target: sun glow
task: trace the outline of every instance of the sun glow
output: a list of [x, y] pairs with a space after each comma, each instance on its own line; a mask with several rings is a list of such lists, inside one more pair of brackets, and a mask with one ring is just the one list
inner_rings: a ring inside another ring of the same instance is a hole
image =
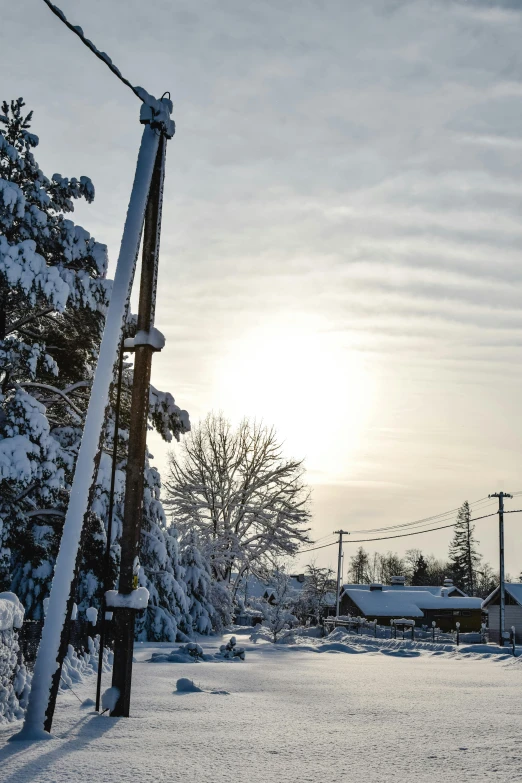
[[239, 337], [230, 344], [216, 371], [215, 385], [218, 407], [234, 421], [244, 416], [255, 417], [275, 426], [278, 434], [285, 442], [285, 450], [289, 456], [304, 458], [311, 483], [324, 483], [348, 478], [352, 473], [372, 407], [373, 381], [367, 363], [361, 354], [347, 346], [345, 336], [330, 330], [323, 320], [295, 316], [271, 320]]

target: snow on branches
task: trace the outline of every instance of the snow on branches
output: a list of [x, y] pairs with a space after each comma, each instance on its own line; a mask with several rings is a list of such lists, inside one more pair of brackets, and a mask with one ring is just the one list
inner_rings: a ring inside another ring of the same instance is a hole
[[67, 501], [68, 483], [71, 477], [88, 397], [87, 389], [110, 293], [110, 282], [106, 280], [107, 248], [63, 215], [74, 210], [73, 200], [84, 197], [89, 203], [94, 197], [94, 187], [87, 177], [68, 179], [55, 174], [50, 180], [40, 170], [33, 154], [39, 138], [28, 131], [32, 114], [23, 115], [23, 99], [2, 104], [0, 140], [0, 399], [2, 407], [0, 418], [0, 544], [3, 550], [0, 565], [0, 586], [16, 588], [31, 617], [42, 617], [42, 602], [47, 592], [51, 567], [48, 558], [49, 550], [56, 549]]
[[302, 544], [309, 541], [307, 524], [310, 518], [308, 506], [309, 494], [302, 480], [304, 470], [301, 462], [284, 458], [274, 430], [246, 419], [235, 429], [221, 416], [210, 415], [183, 440], [180, 455], [170, 453], [170, 473], [166, 485], [166, 504], [174, 513], [177, 527], [183, 535], [191, 529], [196, 530], [204, 556], [211, 563], [213, 580], [228, 582], [233, 570], [237, 571], [236, 585], [248, 568], [251, 572], [275, 565], [278, 558], [294, 555]]
[[0, 593], [0, 724], [21, 718], [27, 697], [28, 687], [28, 676], [20, 652], [16, 630], [21, 627], [24, 615], [24, 609], [17, 596], [10, 592]]
[[[22, 98], [1, 106], [0, 135], [0, 589], [13, 589], [23, 602], [28, 619], [41, 619], [50, 586], [89, 400], [112, 284], [107, 278], [107, 248], [69, 218], [77, 198], [92, 202], [95, 192], [89, 177], [44, 176], [33, 155], [39, 138], [29, 131], [32, 113], [25, 114]], [[116, 582], [119, 563], [119, 544], [123, 507], [132, 375], [131, 364], [125, 365], [119, 433], [115, 433], [114, 388], [111, 394], [96, 482], [92, 490], [90, 510], [85, 518], [80, 573], [76, 599], [81, 616], [93, 605], [100, 606], [114, 438], [118, 439], [110, 579]], [[146, 615], [139, 625], [140, 637], [175, 639], [178, 629], [190, 634], [191, 621], [175, 535], [169, 533], [159, 497], [161, 479], [146, 460], [141, 584], [152, 594]], [[151, 388], [149, 422], [166, 440], [177, 439], [190, 428], [189, 415], [177, 406], [172, 395]], [[125, 337], [135, 332], [135, 318], [128, 313]]]

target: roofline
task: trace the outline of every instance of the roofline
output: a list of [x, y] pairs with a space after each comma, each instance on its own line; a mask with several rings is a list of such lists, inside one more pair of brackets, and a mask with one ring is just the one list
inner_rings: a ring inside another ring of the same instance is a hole
[[499, 591], [501, 586], [497, 586], [483, 601], [482, 606], [484, 608], [491, 602]]
[[[490, 595], [485, 598], [482, 605], [484, 609], [495, 597], [498, 593], [500, 589], [500, 585], [494, 589]], [[504, 584], [505, 591], [508, 592], [511, 597], [515, 600], [518, 605], [522, 605], [522, 604], [518, 597], [509, 589], [511, 584], [512, 583], [506, 582]], [[520, 584], [519, 582], [515, 584]]]
[[[458, 586], [454, 585], [446, 587], [443, 585], [401, 585], [402, 588], [411, 591], [415, 591], [415, 589], [429, 591], [432, 589], [445, 589], [449, 591], [455, 590], [459, 593], [461, 597], [477, 597], [475, 596], [470, 596], [463, 591]], [[362, 587], [370, 589], [370, 584], [364, 584], [346, 583], [341, 586], [341, 594], [346, 588], [354, 590]], [[382, 591], [390, 591], [390, 589], [398, 586], [382, 584]], [[398, 590], [393, 590], [393, 592], [398, 592]], [[374, 585], [378, 583], [370, 583]]]

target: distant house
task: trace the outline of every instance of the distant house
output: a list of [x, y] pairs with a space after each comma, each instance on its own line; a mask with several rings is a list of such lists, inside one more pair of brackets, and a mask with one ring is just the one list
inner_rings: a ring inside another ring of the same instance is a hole
[[[522, 643], [522, 583], [505, 583], [505, 631], [509, 632], [512, 625], [515, 627], [515, 631], [516, 643]], [[483, 609], [487, 611], [488, 619], [489, 637], [490, 641], [499, 642], [500, 622], [500, 589], [498, 586], [483, 602]]]
[[370, 620], [377, 620], [379, 624], [389, 624], [391, 619], [412, 619], [417, 626], [427, 625], [431, 627], [434, 620], [437, 627], [444, 631], [454, 630], [458, 620], [462, 632], [480, 630], [482, 619], [482, 599], [468, 597], [448, 579], [440, 586], [406, 586], [404, 577], [392, 577], [390, 585], [375, 584], [365, 585], [345, 584], [342, 589], [340, 599], [340, 614], [360, 616]]

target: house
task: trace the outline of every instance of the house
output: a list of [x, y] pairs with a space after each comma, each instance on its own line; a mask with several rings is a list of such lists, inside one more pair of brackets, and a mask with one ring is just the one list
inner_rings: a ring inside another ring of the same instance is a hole
[[459, 621], [461, 632], [480, 630], [482, 619], [482, 599], [468, 597], [447, 578], [442, 586], [406, 586], [404, 577], [398, 576], [391, 579], [391, 584], [386, 586], [381, 584], [357, 585], [348, 584], [343, 586], [340, 597], [340, 614], [360, 616], [370, 620], [377, 620], [379, 624], [389, 624], [391, 619], [413, 619], [418, 627], [424, 625], [431, 626], [434, 621], [437, 627], [444, 631], [455, 630], [455, 623]]
[[[509, 632], [513, 625], [515, 628], [515, 637], [517, 645], [522, 643], [522, 583], [509, 583], [505, 582], [505, 615], [504, 630]], [[488, 619], [489, 637], [490, 641], [499, 642], [500, 618], [500, 588], [498, 587], [482, 602], [483, 610], [487, 611]]]

